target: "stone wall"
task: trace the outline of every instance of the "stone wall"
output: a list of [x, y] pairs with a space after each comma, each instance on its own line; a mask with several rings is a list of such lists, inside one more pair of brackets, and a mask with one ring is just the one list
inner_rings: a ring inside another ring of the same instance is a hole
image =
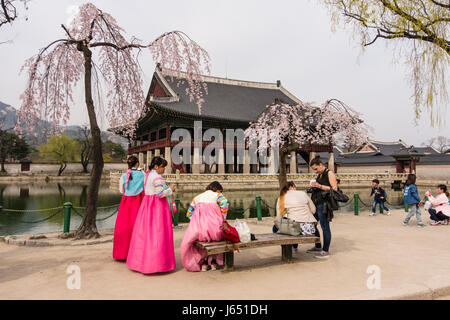
[[[59, 168], [59, 164], [39, 163], [31, 163], [29, 172], [21, 172], [21, 163], [8, 163], [10, 164], [5, 164], [5, 168], [9, 175], [57, 175]], [[127, 164], [125, 163], [108, 162], [104, 164], [104, 172], [109, 174], [109, 172], [116, 171], [123, 171], [127, 169]], [[82, 173], [83, 169], [81, 163], [68, 163], [66, 168], [63, 173], [63, 175], [70, 175]], [[89, 171], [92, 169], [92, 163], [88, 167]]]
[[[226, 190], [273, 190], [279, 188], [278, 175], [264, 174], [167, 174], [163, 176], [168, 184], [174, 184], [179, 191], [191, 191], [204, 189], [209, 183], [215, 180], [219, 181]], [[340, 178], [341, 186], [350, 187], [367, 187], [374, 178], [378, 178], [383, 186], [389, 185], [396, 180], [406, 181], [406, 174], [386, 173], [338, 173], [337, 177]], [[309, 186], [309, 181], [317, 175], [312, 174], [288, 174], [287, 179], [295, 182], [298, 188], [305, 189]], [[110, 172], [110, 184], [111, 188], [117, 190], [119, 180], [121, 173], [115, 172]], [[434, 181], [420, 181], [425, 185], [429, 184], [434, 185]], [[443, 181], [444, 184], [450, 181]]]

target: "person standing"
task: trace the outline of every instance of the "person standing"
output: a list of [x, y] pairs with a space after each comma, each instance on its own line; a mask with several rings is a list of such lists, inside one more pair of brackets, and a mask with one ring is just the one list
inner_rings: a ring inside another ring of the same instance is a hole
[[418, 190], [416, 184], [415, 185], [416, 179], [416, 174], [408, 174], [407, 179], [405, 183], [404, 190], [404, 204], [408, 206], [409, 212], [404, 221], [403, 222], [403, 226], [408, 226], [409, 221], [414, 214], [416, 214], [417, 224], [420, 228], [425, 226], [422, 222], [421, 216], [420, 207], [421, 200], [418, 194]]
[[138, 169], [139, 165], [139, 159], [135, 156], [130, 156], [127, 161], [128, 167], [127, 172], [120, 177], [119, 185], [119, 189], [122, 195], [123, 194], [117, 215], [117, 218], [115, 223], [113, 243], [113, 259], [118, 260], [124, 260], [127, 258], [129, 246], [136, 218], [140, 205], [144, 195], [143, 191], [144, 185], [144, 173]]
[[171, 211], [166, 197], [172, 195], [174, 190], [174, 186], [168, 187], [160, 174], [163, 174], [167, 165], [167, 161], [161, 157], [154, 157], [149, 167], [150, 171], [147, 175], [144, 182], [144, 188], [145, 194], [138, 212], [130, 244], [126, 263], [129, 269], [146, 274], [161, 272], [166, 272], [175, 269], [176, 265], [175, 260]]
[[374, 179], [373, 181], [372, 179], [372, 190], [370, 196], [374, 195], [374, 199], [372, 207], [372, 211], [370, 215], [370, 216], [374, 216], [376, 213], [376, 208], [377, 204], [385, 210], [386, 214], [390, 216], [390, 211], [388, 207], [387, 208], [385, 204], [386, 198], [386, 191], [379, 186], [379, 181], [378, 179]]
[[[322, 259], [329, 258], [329, 249], [331, 241], [331, 232], [329, 223], [331, 220], [331, 213], [329, 209], [325, 210], [325, 204], [327, 201], [325, 197], [323, 197], [323, 191], [328, 191], [332, 189], [336, 191], [338, 190], [337, 180], [335, 174], [327, 168], [321, 160], [319, 155], [317, 156], [310, 161], [310, 166], [314, 172], [318, 174], [316, 181], [312, 182], [311, 186], [313, 189], [312, 200], [316, 207], [316, 212], [315, 217], [320, 223], [323, 234], [323, 247], [320, 243], [316, 243], [316, 246], [306, 251], [312, 253], [317, 252], [316, 258]], [[316, 227], [316, 236], [320, 237], [320, 233]]]

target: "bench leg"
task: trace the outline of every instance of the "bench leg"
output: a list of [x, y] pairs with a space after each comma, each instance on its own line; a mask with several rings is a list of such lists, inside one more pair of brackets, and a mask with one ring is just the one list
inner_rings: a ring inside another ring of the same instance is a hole
[[234, 269], [234, 252], [225, 252], [224, 255], [224, 262], [225, 270], [229, 271], [233, 271]]
[[290, 263], [292, 260], [292, 245], [282, 245], [282, 261], [284, 261]]

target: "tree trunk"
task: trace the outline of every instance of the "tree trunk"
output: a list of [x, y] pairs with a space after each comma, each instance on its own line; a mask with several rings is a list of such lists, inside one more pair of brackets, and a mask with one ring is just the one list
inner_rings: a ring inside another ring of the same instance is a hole
[[6, 173], [7, 172], [5, 168], [5, 159], [2, 159], [1, 162], [1, 171], [2, 173]]
[[280, 190], [287, 183], [287, 179], [286, 172], [287, 172], [286, 157], [290, 152], [295, 151], [299, 149], [299, 144], [295, 142], [285, 146], [281, 147], [279, 150], [279, 177], [279, 182]]
[[94, 105], [92, 95], [91, 72], [92, 70], [92, 53], [88, 47], [83, 44], [80, 48], [83, 52], [85, 60], [85, 98], [90, 124], [91, 132], [93, 143], [93, 164], [89, 188], [87, 198], [86, 207], [81, 225], [76, 232], [75, 237], [79, 239], [84, 238], [100, 237], [96, 225], [96, 220], [98, 201], [98, 194], [100, 185], [100, 181], [104, 164], [102, 154], [101, 132], [97, 123]]
[[61, 176], [64, 170], [66, 169], [67, 165], [66, 163], [62, 163], [61, 162], [60, 167], [58, 171], [58, 176]]
[[279, 166], [280, 170], [279, 173], [279, 184], [280, 190], [287, 182], [287, 178], [286, 174], [287, 170], [286, 163], [286, 157], [287, 153], [283, 150], [285, 148], [280, 148], [279, 153]]
[[89, 160], [85, 161], [86, 160], [81, 160], [81, 162], [83, 169], [83, 173], [89, 173], [88, 168]]

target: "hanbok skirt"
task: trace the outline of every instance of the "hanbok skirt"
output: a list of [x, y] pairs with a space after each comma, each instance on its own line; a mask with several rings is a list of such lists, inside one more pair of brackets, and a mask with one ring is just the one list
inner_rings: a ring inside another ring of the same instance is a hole
[[144, 192], [142, 192], [135, 196], [123, 196], [119, 207], [115, 224], [114, 232], [113, 249], [113, 258], [116, 260], [123, 260], [127, 259], [129, 247], [130, 242], [138, 211], [141, 203], [144, 196]]
[[129, 248], [126, 265], [132, 270], [146, 274], [171, 271], [176, 268], [174, 249], [173, 237], [172, 218], [167, 199], [165, 198], [160, 198], [155, 195], [145, 195], [142, 201], [137, 216]]
[[[207, 256], [205, 250], [194, 246], [195, 241], [204, 242], [222, 241], [224, 238], [223, 230], [220, 228], [224, 220], [224, 216], [220, 210], [220, 207], [215, 203], [198, 203], [195, 208], [190, 220], [189, 226], [185, 232], [180, 249], [181, 259], [184, 266], [188, 271], [200, 271], [202, 262]], [[208, 256], [209, 265], [214, 258], [218, 265], [223, 265], [223, 254], [221, 254]]]

